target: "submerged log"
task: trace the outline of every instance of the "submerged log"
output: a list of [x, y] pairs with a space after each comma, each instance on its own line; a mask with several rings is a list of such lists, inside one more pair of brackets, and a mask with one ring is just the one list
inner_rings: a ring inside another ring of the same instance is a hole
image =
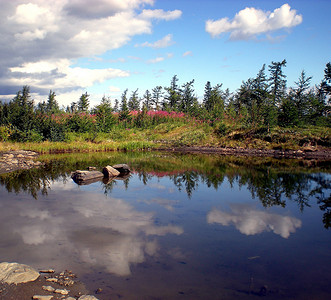
[[115, 177], [119, 175], [120, 173], [119, 171], [112, 167], [108, 165], [109, 166], [104, 167], [102, 173], [103, 173], [105, 177], [109, 178], [111, 177]]
[[115, 164], [117, 165], [113, 165], [112, 167], [120, 172], [121, 175], [130, 173], [131, 170], [130, 169], [128, 165], [126, 164]]
[[71, 177], [76, 183], [82, 185], [86, 185], [95, 182], [100, 181], [104, 176], [102, 172], [96, 171], [84, 171], [78, 170], [74, 172]]

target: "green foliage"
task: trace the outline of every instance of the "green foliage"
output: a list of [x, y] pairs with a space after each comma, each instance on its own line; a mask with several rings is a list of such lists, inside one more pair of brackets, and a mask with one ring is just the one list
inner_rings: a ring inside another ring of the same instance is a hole
[[[309, 125], [331, 128], [330, 99], [331, 73], [331, 64], [327, 63], [324, 73], [324, 77], [320, 85], [314, 88], [310, 87], [311, 77], [302, 71], [294, 87], [286, 90], [286, 77], [282, 70], [286, 65], [286, 60], [279, 62], [271, 62], [267, 77], [264, 64], [255, 77], [242, 82], [241, 87], [233, 94], [228, 89], [222, 90], [222, 84], [213, 85], [208, 81], [205, 86], [205, 91], [202, 103], [199, 103], [194, 90], [194, 79], [179, 86], [177, 75], [172, 77], [169, 87], [156, 86], [151, 93], [147, 89], [141, 100], [138, 96], [138, 89], [134, 90], [128, 100], [128, 88], [122, 93], [120, 107], [119, 101], [115, 99], [115, 105], [112, 109], [111, 99], [104, 96], [99, 104], [89, 110], [89, 94], [83, 93], [77, 102], [73, 102], [66, 108], [66, 112], [60, 109], [54, 92], [50, 90], [47, 101], [42, 101], [35, 107], [30, 95], [30, 89], [25, 85], [9, 103], [0, 103], [0, 141], [47, 141], [58, 142], [75, 140], [79, 134], [87, 141], [101, 144], [103, 137], [108, 140], [120, 141], [149, 140], [163, 141], [167, 144], [177, 143], [179, 145], [209, 144], [208, 139], [212, 140], [215, 145], [229, 145], [225, 137], [230, 137], [231, 146], [245, 146], [244, 141], [248, 136], [236, 131], [247, 130], [251, 132], [263, 127], [267, 132], [266, 136], [256, 135], [247, 143], [254, 146], [263, 148], [270, 140], [273, 131], [277, 126], [302, 128]], [[144, 103], [140, 110], [140, 100]], [[184, 135], [183, 130], [191, 131]], [[195, 130], [190, 130], [193, 123]], [[241, 137], [236, 139], [231, 137]]]
[[12, 131], [11, 130], [8, 126], [6, 126], [2, 125], [1, 127], [0, 125], [0, 141], [6, 141], [8, 140], [10, 136]]

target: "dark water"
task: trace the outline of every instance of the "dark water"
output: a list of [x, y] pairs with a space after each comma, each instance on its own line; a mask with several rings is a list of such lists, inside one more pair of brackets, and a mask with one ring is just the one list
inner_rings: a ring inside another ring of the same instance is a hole
[[[21, 171], [0, 176], [0, 261], [14, 261], [31, 265], [37, 268], [54, 268], [59, 271], [69, 269], [76, 273], [92, 292], [100, 287], [103, 293], [96, 295], [99, 299], [261, 299], [331, 299], [331, 239], [330, 162], [317, 163], [313, 161], [284, 161], [265, 158], [256, 159], [195, 155], [178, 155], [162, 153], [104, 153], [89, 155], [72, 155], [43, 157], [47, 165], [39, 170]], [[133, 170], [129, 177], [108, 182], [96, 182], [89, 185], [77, 185], [70, 177], [70, 172], [93, 165], [100, 169], [104, 165], [127, 162]]]

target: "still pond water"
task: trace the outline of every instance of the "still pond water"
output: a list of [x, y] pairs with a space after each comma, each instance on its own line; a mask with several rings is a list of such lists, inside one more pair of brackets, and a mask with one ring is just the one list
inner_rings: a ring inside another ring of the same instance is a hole
[[[330, 162], [321, 163], [260, 158], [238, 158], [213, 155], [183, 155], [153, 152], [149, 153], [105, 153], [44, 156], [45, 167], [36, 170], [22, 171], [0, 175], [0, 261], [20, 262], [39, 268], [54, 268], [58, 271], [68, 269], [76, 273], [92, 292], [101, 287], [103, 293], [96, 295], [100, 299], [262, 299], [331, 299], [331, 208], [330, 193], [331, 189]], [[94, 166], [101, 170], [103, 166], [127, 162], [132, 170], [129, 177], [108, 182], [101, 181], [85, 185], [78, 185], [70, 178], [70, 172]]]

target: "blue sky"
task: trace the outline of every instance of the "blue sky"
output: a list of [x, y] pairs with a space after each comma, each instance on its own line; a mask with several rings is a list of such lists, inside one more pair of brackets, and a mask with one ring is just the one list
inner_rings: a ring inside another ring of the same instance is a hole
[[331, 9], [331, 0], [303, 0], [289, 1], [267, 0], [244, 1], [238, 0], [179, 0], [57, 0], [53, 1], [33, 0], [0, 0], [0, 35], [2, 42], [0, 46], [0, 99], [11, 99], [23, 85], [29, 85], [35, 101], [46, 100], [50, 89], [54, 90], [60, 105], [66, 105], [78, 100], [80, 95], [86, 91], [90, 94], [91, 106], [98, 104], [103, 95], [119, 99], [122, 92], [128, 87], [130, 93], [139, 88], [139, 97], [156, 86], [168, 86], [173, 75], [177, 75], [180, 85], [194, 79], [194, 86], [196, 94], [199, 98], [203, 97], [205, 83], [209, 81], [214, 85], [222, 83], [224, 89], [228, 88], [233, 92], [240, 87], [242, 81], [255, 76], [263, 64], [269, 65], [273, 61], [287, 60], [287, 67], [283, 70], [287, 76], [288, 86], [293, 86], [303, 69], [308, 76], [313, 76], [312, 85], [317, 84], [321, 81], [326, 63], [331, 61], [331, 30], [329, 16]]

